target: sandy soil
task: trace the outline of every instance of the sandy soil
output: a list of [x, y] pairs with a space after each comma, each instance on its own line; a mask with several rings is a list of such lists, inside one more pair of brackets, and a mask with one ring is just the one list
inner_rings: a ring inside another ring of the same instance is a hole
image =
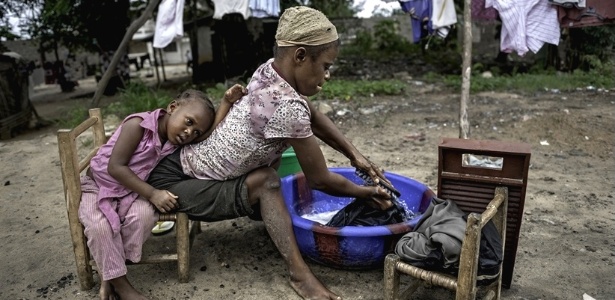
[[[520, 141], [532, 144], [532, 157], [524, 213], [512, 287], [503, 291], [503, 299], [583, 299], [584, 293], [597, 299], [615, 299], [615, 214], [614, 195], [615, 91], [605, 92], [584, 90], [568, 93], [543, 92], [531, 95], [504, 93], [484, 93], [472, 95], [469, 110], [472, 138]], [[24, 133], [13, 139], [0, 141], [0, 191], [1, 215], [0, 299], [96, 299], [99, 285], [88, 291], [79, 290], [66, 216], [55, 133], [58, 127], [48, 127]], [[282, 259], [268, 237], [262, 223], [242, 218], [223, 222], [203, 224], [204, 233], [197, 237], [191, 253], [191, 282], [178, 284], [176, 266], [172, 264], [129, 266], [129, 277], [135, 286], [154, 299], [299, 299], [287, 282], [287, 273]], [[362, 152], [389, 171], [416, 179], [437, 190], [437, 147], [440, 137], [458, 137], [458, 109], [459, 95], [409, 81], [407, 96], [369, 98], [351, 102], [326, 101], [333, 107], [332, 118]], [[334, 291], [348, 299], [382, 299], [382, 269], [367, 271], [348, 271], [310, 264], [314, 272]], [[88, 99], [36, 104], [39, 114], [49, 118], [65, 113], [68, 106]], [[438, 288], [419, 288], [413, 299], [454, 299], [448, 291]], [[344, 158], [327, 147], [322, 146], [330, 166], [349, 166]], [[147, 247], [173, 247], [174, 233], [152, 238], [157, 244], [148, 243]]]

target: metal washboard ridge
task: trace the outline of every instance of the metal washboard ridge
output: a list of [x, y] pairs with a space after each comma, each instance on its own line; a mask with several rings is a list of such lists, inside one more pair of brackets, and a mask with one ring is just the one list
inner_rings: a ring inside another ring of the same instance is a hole
[[[507, 187], [509, 193], [506, 229], [506, 240], [504, 252], [503, 275], [502, 285], [508, 289], [511, 285], [524, 206], [531, 152], [530, 145], [523, 143], [483, 140], [475, 140], [452, 138], [443, 138], [438, 147], [439, 156], [438, 173], [438, 197], [455, 201], [459, 208], [468, 213], [475, 212], [480, 213], [492, 198], [496, 187], [501, 186]], [[469, 157], [481, 157], [493, 160], [499, 160], [499, 166], [491, 167], [468, 165]]]

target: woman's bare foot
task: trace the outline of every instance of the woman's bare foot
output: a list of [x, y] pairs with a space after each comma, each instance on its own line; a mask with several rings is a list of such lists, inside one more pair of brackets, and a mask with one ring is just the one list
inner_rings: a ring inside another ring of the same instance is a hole
[[109, 281], [113, 287], [114, 291], [119, 297], [119, 299], [141, 300], [145, 300], [149, 299], [142, 294], [131, 285], [126, 276], [122, 276], [117, 278], [112, 279]]
[[119, 300], [119, 298], [110, 282], [108, 281], [101, 281], [101, 286], [99, 291], [99, 295], [101, 300]]
[[341, 300], [342, 298], [332, 292], [328, 289], [310, 272], [304, 272], [306, 273], [296, 276], [291, 273], [290, 283], [291, 287], [304, 299], [309, 300], [319, 300], [323, 299], [328, 300]]

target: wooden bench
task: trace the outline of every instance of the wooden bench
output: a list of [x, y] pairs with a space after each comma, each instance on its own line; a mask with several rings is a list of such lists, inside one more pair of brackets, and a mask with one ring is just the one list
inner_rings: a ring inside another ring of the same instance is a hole
[[[58, 143], [68, 220], [79, 281], [82, 290], [88, 290], [94, 286], [93, 275], [93, 268], [95, 264], [90, 255], [83, 227], [78, 218], [78, 212], [81, 199], [81, 188], [80, 177], [89, 167], [90, 160], [94, 157], [98, 150], [107, 140], [104, 129], [102, 116], [99, 108], [89, 109], [89, 117], [73, 129], [60, 129], [57, 133]], [[190, 221], [185, 213], [159, 214], [159, 221], [174, 221], [176, 230], [176, 252], [172, 254], [155, 254], [144, 256], [139, 264], [173, 262], [177, 263], [179, 282], [188, 282], [190, 278], [189, 271], [189, 251], [195, 236], [201, 232], [200, 222]], [[91, 128], [93, 132], [93, 142], [78, 143], [78, 138], [85, 136], [85, 132]], [[80, 153], [86, 152], [85, 157], [80, 157]]]

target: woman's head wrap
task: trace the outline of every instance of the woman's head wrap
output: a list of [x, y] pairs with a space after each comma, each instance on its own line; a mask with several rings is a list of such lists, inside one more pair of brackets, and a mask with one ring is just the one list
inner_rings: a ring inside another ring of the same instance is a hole
[[278, 47], [284, 47], [300, 45], [313, 46], [326, 44], [337, 40], [338, 36], [336, 28], [322, 12], [305, 6], [297, 6], [286, 9], [280, 18], [275, 38]]

